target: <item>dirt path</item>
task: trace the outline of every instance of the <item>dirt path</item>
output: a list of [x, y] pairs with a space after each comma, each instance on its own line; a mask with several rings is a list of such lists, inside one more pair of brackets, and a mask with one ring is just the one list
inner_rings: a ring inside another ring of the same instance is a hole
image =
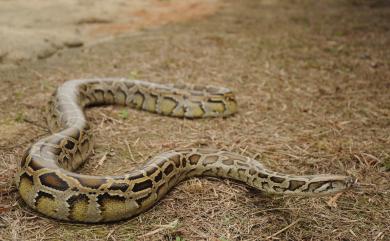
[[[172, 24], [80, 48], [63, 50], [46, 59], [24, 63], [0, 73], [0, 240], [260, 240], [389, 240], [390, 212], [390, 97], [390, 7], [380, 1], [329, 0], [323, 1], [288, 1], [230, 0], [215, 15], [186, 22]], [[257, 158], [276, 170], [291, 173], [335, 173], [352, 175], [358, 178], [361, 187], [334, 197], [309, 198], [293, 197], [268, 197], [237, 183], [206, 178], [187, 181], [174, 188], [157, 206], [133, 219], [119, 223], [103, 225], [83, 225], [62, 223], [39, 216], [21, 202], [12, 181], [14, 170], [26, 147], [47, 133], [44, 123], [43, 110], [50, 95], [58, 85], [69, 79], [102, 76], [118, 76], [144, 79], [157, 82], [187, 82], [228, 86], [237, 92], [240, 111], [234, 117], [225, 119], [185, 120], [164, 117], [119, 107], [105, 107], [88, 110], [87, 114], [97, 138], [96, 151], [80, 172], [99, 174], [119, 174], [144, 161], [148, 156], [177, 147], [190, 146], [204, 146], [223, 148]], [[98, 164], [104, 155], [108, 157], [103, 163]]]

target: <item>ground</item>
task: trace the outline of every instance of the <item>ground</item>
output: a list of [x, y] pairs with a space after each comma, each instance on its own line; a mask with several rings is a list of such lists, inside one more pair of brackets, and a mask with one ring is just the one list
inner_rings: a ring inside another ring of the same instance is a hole
[[40, 0], [29, 1], [19, 0], [0, 1], [0, 65], [12, 66], [27, 60], [48, 58], [64, 48], [74, 48], [84, 46], [88, 46], [123, 35], [133, 33], [137, 30], [145, 28], [154, 28], [169, 23], [183, 21], [209, 15], [215, 12], [222, 4], [220, 0], [188, 0], [184, 1], [176, 0], [135, 0], [131, 1], [123, 0], [98, 1], [86, 0], [82, 1], [76, 0], [56, 0], [52, 1]]
[[[245, 0], [241, 1], [227, 0], [217, 12], [210, 16], [143, 30], [133, 35], [120, 37], [90, 46], [61, 50], [50, 57], [36, 61], [27, 61], [0, 71], [0, 125], [0, 240], [240, 240], [390, 240], [390, 234], [390, 44], [390, 5], [385, 1], [337, 0], [312, 1], [304, 0], [274, 1]], [[58, 85], [69, 79], [112, 76], [144, 79], [160, 83], [179, 82], [221, 85], [235, 90], [239, 104], [239, 112], [233, 117], [222, 119], [187, 120], [163, 117], [122, 107], [101, 107], [88, 110], [87, 114], [97, 138], [96, 150], [80, 172], [99, 174], [120, 174], [143, 162], [149, 156], [178, 147], [192, 147], [205, 146], [229, 150], [253, 157], [276, 171], [303, 174], [332, 173], [356, 176], [359, 186], [340, 195], [320, 197], [300, 197], [268, 196], [235, 182], [210, 178], [193, 179], [182, 183], [176, 187], [152, 209], [130, 220], [113, 224], [91, 225], [64, 223], [43, 217], [28, 208], [21, 200], [13, 183], [13, 175], [25, 149], [48, 132], [44, 120], [43, 110], [49, 97]]]

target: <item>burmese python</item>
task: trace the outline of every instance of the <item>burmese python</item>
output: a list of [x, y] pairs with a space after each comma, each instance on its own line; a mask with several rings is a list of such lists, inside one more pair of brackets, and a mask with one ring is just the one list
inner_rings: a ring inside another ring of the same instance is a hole
[[116, 79], [69, 80], [60, 86], [50, 100], [47, 121], [52, 135], [38, 141], [27, 150], [20, 164], [16, 179], [16, 183], [21, 196], [30, 207], [47, 216], [62, 220], [93, 223], [125, 219], [141, 213], [152, 206], [167, 193], [169, 189], [182, 180], [194, 176], [212, 176], [228, 178], [240, 181], [264, 192], [278, 194], [325, 194], [338, 192], [349, 188], [354, 182], [353, 178], [339, 175], [310, 175], [306, 176], [286, 175], [268, 170], [256, 160], [226, 151], [197, 148], [178, 149], [165, 152], [148, 160], [142, 167], [121, 176], [95, 176], [73, 173], [86, 159], [93, 149], [92, 133], [83, 113], [83, 107], [107, 104], [121, 104], [168, 116], [192, 118], [227, 116], [231, 115], [237, 111], [237, 105], [234, 95], [229, 89], [209, 86], [203, 87], [188, 85], [163, 85], [134, 80]]

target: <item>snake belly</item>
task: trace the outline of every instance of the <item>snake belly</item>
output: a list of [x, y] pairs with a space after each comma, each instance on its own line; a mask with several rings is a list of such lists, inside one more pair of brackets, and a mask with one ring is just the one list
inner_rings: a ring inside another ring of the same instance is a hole
[[68, 81], [58, 88], [50, 100], [48, 107], [47, 123], [52, 134], [36, 142], [25, 153], [20, 163], [16, 177], [16, 185], [23, 200], [33, 209], [47, 216], [57, 219], [75, 222], [96, 223], [127, 219], [150, 208], [181, 180], [196, 176], [212, 176], [237, 180], [266, 193], [307, 195], [327, 194], [342, 191], [350, 187], [354, 182], [354, 178], [337, 175], [313, 175], [301, 176], [278, 173], [267, 169], [260, 163], [254, 159], [230, 152], [201, 148], [192, 148], [172, 150], [155, 156], [135, 170], [120, 176], [98, 176], [78, 174], [74, 172], [87, 158], [93, 149], [93, 136], [83, 112], [84, 107], [109, 104], [124, 105], [167, 116], [194, 118], [229, 116], [237, 112], [237, 104], [233, 92], [226, 88], [209, 86], [203, 87], [191, 85], [162, 85], [138, 80], [116, 79], [87, 79]]

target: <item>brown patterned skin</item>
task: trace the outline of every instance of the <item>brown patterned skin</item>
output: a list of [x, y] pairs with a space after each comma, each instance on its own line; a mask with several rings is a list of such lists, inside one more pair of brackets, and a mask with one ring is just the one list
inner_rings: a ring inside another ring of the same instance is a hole
[[73, 173], [86, 159], [93, 149], [93, 137], [83, 113], [83, 108], [94, 105], [111, 104], [125, 105], [164, 115], [191, 118], [226, 116], [233, 114], [238, 110], [234, 95], [229, 89], [216, 87], [204, 87], [180, 85], [161, 85], [141, 81], [120, 79], [93, 79], [91, 80], [77, 80], [69, 81], [59, 87], [50, 102], [48, 110], [48, 125], [53, 134], [40, 140], [29, 148], [21, 161], [16, 179], [16, 183], [23, 200], [32, 208], [43, 214], [56, 219], [90, 223], [106, 222], [127, 219], [144, 211], [152, 206], [180, 181], [195, 176], [211, 176], [228, 178], [243, 182], [264, 192], [278, 194], [327, 194], [342, 191], [350, 187], [354, 182], [353, 178], [339, 175], [318, 175], [304, 176], [286, 175], [268, 170], [256, 160], [229, 152], [216, 150], [195, 148], [168, 151], [150, 159], [143, 166], [132, 172], [121, 176], [95, 176]]

